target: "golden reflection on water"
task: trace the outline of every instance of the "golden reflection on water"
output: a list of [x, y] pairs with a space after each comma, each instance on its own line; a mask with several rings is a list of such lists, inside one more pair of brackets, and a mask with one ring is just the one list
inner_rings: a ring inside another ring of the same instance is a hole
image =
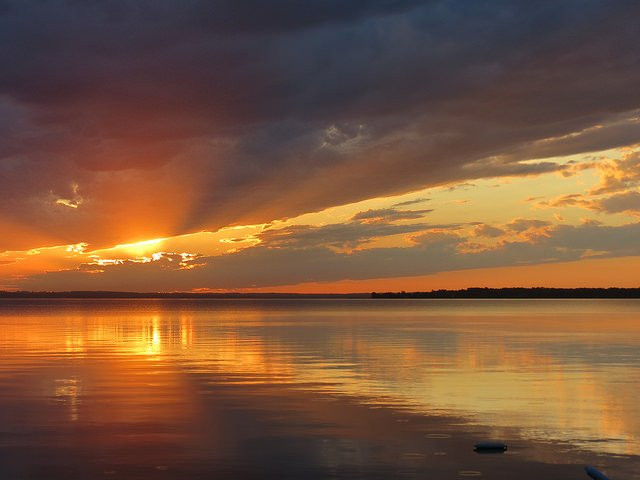
[[[31, 370], [51, 377], [51, 397], [66, 408], [67, 419], [73, 422], [101, 419], [130, 421], [133, 416], [173, 419], [190, 415], [195, 389], [187, 386], [189, 375], [195, 374], [209, 382], [232, 385], [274, 384], [281, 388], [355, 397], [363, 404], [400, 406], [413, 411], [437, 415], [448, 413], [494, 429], [515, 428], [521, 437], [565, 441], [583, 448], [628, 455], [640, 450], [640, 411], [637, 400], [640, 371], [637, 352], [640, 345], [640, 302], [619, 312], [612, 303], [604, 322], [601, 314], [565, 312], [561, 303], [542, 311], [470, 315], [451, 308], [452, 312], [397, 308], [382, 312], [370, 309], [324, 307], [316, 304], [289, 309], [258, 304], [253, 307], [232, 308], [228, 305], [192, 308], [189, 304], [132, 303], [123, 309], [106, 306], [94, 310], [81, 304], [19, 313], [7, 308], [0, 316], [0, 379]], [[118, 402], [96, 400], [97, 391], [104, 395], [117, 392]], [[305, 308], [314, 310], [305, 317]]]
[[81, 389], [80, 381], [76, 378], [70, 378], [66, 379], [59, 379], [55, 380], [54, 395], [56, 399], [69, 406], [69, 420], [74, 421], [78, 421], [78, 407]]

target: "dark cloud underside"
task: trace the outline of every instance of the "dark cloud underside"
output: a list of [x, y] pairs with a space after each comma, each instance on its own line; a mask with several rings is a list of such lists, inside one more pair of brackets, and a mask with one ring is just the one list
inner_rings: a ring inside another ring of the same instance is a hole
[[0, 6], [0, 250], [85, 241], [100, 246], [241, 223], [264, 222], [361, 199], [404, 192], [445, 182], [490, 176], [537, 174], [558, 168], [552, 163], [519, 163], [523, 160], [608, 148], [640, 141], [637, 111], [640, 106], [639, 2], [633, 1], [423, 1], [413, 0], [221, 1], [105, 1], [5, 0]]

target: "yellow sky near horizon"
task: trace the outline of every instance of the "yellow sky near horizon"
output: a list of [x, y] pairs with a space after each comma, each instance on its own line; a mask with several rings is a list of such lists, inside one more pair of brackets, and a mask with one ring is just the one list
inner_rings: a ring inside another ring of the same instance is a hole
[[[610, 197], [636, 195], [638, 147], [548, 159], [559, 165], [558, 171], [535, 175], [487, 178], [432, 187], [395, 196], [374, 198], [258, 225], [233, 225], [214, 232], [205, 231], [96, 249], [84, 242], [0, 253], [0, 289], [30, 289], [30, 279], [62, 272], [81, 272], [87, 279], [87, 289], [106, 289], [98, 280], [107, 269], [112, 276], [122, 266], [136, 268], [166, 260], [178, 270], [198, 269], [220, 257], [232, 257], [248, 250], [299, 252], [322, 248], [341, 255], [379, 251], [382, 259], [386, 251], [414, 248], [427, 238], [457, 240], [456, 253], [470, 259], [475, 254], [497, 254], [513, 245], [530, 245], [532, 249], [547, 247], [560, 230], [592, 227], [606, 233], [632, 228], [640, 216], [637, 208], [608, 208], [606, 203]], [[314, 271], [306, 281], [287, 281], [287, 275], [274, 272], [273, 281], [262, 280], [263, 284], [232, 285], [228, 287], [212, 286], [212, 290], [279, 292], [356, 292], [380, 290], [426, 290], [442, 288], [525, 286], [574, 287], [639, 286], [640, 258], [626, 247], [616, 251], [615, 237], [608, 252], [608, 240], [598, 240], [593, 248], [583, 247], [579, 258], [550, 257], [511, 259], [502, 264], [494, 259], [493, 264], [441, 265], [437, 271], [406, 275], [401, 269], [396, 276], [391, 263], [387, 271], [342, 273], [342, 278], [313, 280]], [[173, 287], [162, 287], [158, 290], [199, 290], [211, 288], [205, 284], [183, 283], [178, 279]], [[127, 277], [123, 274], [121, 290], [127, 290]], [[52, 289], [69, 290], [63, 282]], [[254, 268], [262, 268], [258, 260]]]
[[428, 291], [442, 289], [461, 289], [477, 287], [498, 288], [518, 287], [531, 288], [538, 287], [561, 288], [640, 288], [640, 256], [602, 259], [588, 259], [572, 262], [476, 269], [471, 269], [442, 272], [430, 275], [359, 280], [345, 280], [325, 283], [313, 282], [291, 285], [246, 289], [241, 291], [248, 293], [285, 293], [292, 292], [313, 294], [330, 292], [335, 293], [353, 293], [415, 291]]

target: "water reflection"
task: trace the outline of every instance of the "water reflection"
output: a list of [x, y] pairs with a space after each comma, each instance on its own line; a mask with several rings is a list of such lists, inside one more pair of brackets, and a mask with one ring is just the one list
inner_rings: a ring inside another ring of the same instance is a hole
[[[97, 473], [124, 474], [146, 478], [152, 468], [155, 475], [241, 470], [246, 477], [257, 464], [266, 472], [319, 477], [378, 473], [379, 477], [423, 474], [426, 469], [461, 475], [480, 471], [478, 462], [485, 462], [493, 476], [515, 472], [528, 461], [538, 466], [576, 463], [597, 453], [613, 454], [602, 458], [608, 467], [636, 479], [628, 466], [640, 448], [640, 408], [636, 398], [640, 372], [640, 302], [543, 301], [508, 302], [227, 301], [8, 301], [0, 305], [0, 452], [19, 452], [0, 471], [21, 478], [45, 478], [44, 471]], [[476, 435], [523, 442], [497, 470], [496, 459], [481, 460], [446, 449]], [[56, 458], [60, 447], [74, 453], [71, 466]], [[40, 451], [34, 462], [29, 455]]]
[[56, 400], [60, 401], [68, 405], [69, 409], [69, 420], [74, 421], [78, 421], [78, 410], [79, 396], [81, 388], [78, 378], [70, 378], [68, 379], [56, 379], [54, 382], [54, 392], [53, 394]]

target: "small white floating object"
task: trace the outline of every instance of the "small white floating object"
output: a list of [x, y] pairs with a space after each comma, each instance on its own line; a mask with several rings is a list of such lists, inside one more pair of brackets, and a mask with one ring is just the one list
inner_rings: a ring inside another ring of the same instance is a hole
[[585, 471], [589, 477], [590, 477], [595, 480], [609, 480], [609, 478], [593, 466], [585, 466]]
[[486, 442], [480, 442], [475, 445], [474, 450], [478, 452], [503, 452], [507, 450], [507, 445], [503, 443], [499, 442], [488, 441]]

